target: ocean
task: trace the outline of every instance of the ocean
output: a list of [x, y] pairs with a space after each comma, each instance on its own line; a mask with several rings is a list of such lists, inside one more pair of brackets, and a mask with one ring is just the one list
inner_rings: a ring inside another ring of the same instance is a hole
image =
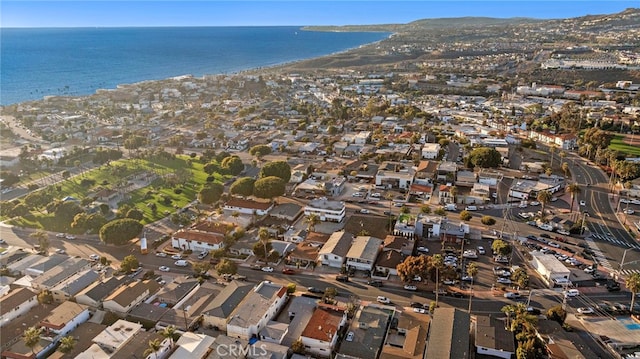
[[5, 105], [40, 99], [48, 95], [65, 95], [76, 96], [93, 94], [97, 89], [114, 88], [119, 84], [126, 84], [149, 80], [156, 80], [188, 74], [199, 77], [204, 75], [233, 73], [329, 55], [378, 41], [388, 37], [389, 33], [303, 31], [298, 27], [173, 27], [151, 28], [33, 28], [29, 29], [7, 28], [0, 29], [0, 105]]

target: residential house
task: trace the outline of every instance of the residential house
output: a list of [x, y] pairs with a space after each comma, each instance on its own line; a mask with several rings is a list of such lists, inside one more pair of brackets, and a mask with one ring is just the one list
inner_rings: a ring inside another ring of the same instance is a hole
[[[208, 346], [212, 351], [207, 355], [206, 359], [246, 359], [246, 353], [248, 353], [249, 347], [248, 340], [245, 340], [237, 338], [233, 338], [223, 334], [220, 334], [214, 338], [214, 342]], [[178, 357], [174, 359], [182, 359]]]
[[[391, 306], [381, 306], [377, 304], [369, 304], [358, 309], [348, 330], [354, 333], [354, 339], [351, 342], [343, 341], [338, 352], [334, 358], [339, 359], [363, 359], [378, 358], [382, 350], [383, 345], [391, 319], [395, 311]], [[435, 355], [434, 358], [440, 358]]]
[[420, 162], [416, 170], [415, 177], [415, 184], [423, 185], [427, 185], [432, 184], [434, 179], [436, 178], [437, 172], [439, 166], [439, 162], [435, 161], [420, 161]]
[[172, 247], [181, 249], [182, 250], [191, 250], [195, 252], [201, 252], [205, 251], [208, 252], [214, 250], [220, 249], [224, 247], [224, 235], [219, 233], [199, 230], [189, 228], [185, 229], [182, 229], [172, 234], [171, 241]]
[[227, 335], [244, 339], [249, 339], [256, 336], [279, 311], [285, 303], [287, 298], [287, 287], [269, 282], [263, 281], [254, 288], [235, 309], [227, 324]]
[[470, 314], [456, 308], [436, 308], [431, 321], [427, 340], [426, 357], [440, 358], [444, 359], [448, 358], [453, 359], [463, 359], [471, 357], [469, 350], [469, 345], [470, 337], [469, 333], [470, 323]]
[[[175, 344], [177, 349], [167, 358], [172, 359], [181, 359], [185, 358], [196, 359], [200, 359], [209, 358], [209, 353], [212, 352], [212, 346], [216, 339], [208, 335], [189, 332], [183, 333]], [[214, 348], [213, 353], [217, 352]]]
[[441, 182], [455, 183], [458, 168], [456, 162], [444, 161], [438, 165], [436, 172], [436, 179]]
[[103, 300], [103, 308], [118, 313], [123, 314], [127, 312], [136, 305], [157, 292], [160, 286], [155, 280], [144, 280], [130, 283], [117, 289]]
[[322, 247], [318, 253], [317, 260], [323, 265], [334, 268], [342, 268], [342, 265], [345, 263], [347, 254], [353, 242], [354, 236], [350, 233], [343, 231], [338, 232], [334, 232]]
[[311, 263], [316, 261], [320, 250], [321, 246], [310, 242], [304, 241], [305, 242], [298, 243], [293, 251], [290, 252], [286, 255], [287, 265], [292, 265], [301, 267], [305, 268]]
[[347, 313], [345, 308], [320, 304], [314, 311], [310, 319], [302, 333], [300, 339], [305, 348], [306, 352], [312, 355], [326, 358], [330, 358], [337, 344], [340, 330], [347, 322]]
[[406, 257], [402, 253], [392, 250], [385, 251], [381, 251], [378, 256], [375, 262], [375, 277], [387, 277], [390, 275], [398, 276], [398, 273], [396, 268], [398, 264], [402, 263]]
[[269, 213], [274, 207], [274, 203], [272, 202], [257, 201], [252, 199], [244, 199], [236, 197], [232, 197], [224, 204], [223, 209], [226, 211], [233, 212], [237, 212], [241, 214], [256, 215], [261, 216]]
[[289, 353], [290, 349], [289, 346], [280, 345], [275, 343], [263, 341], [259, 341], [249, 345], [249, 349], [247, 355], [247, 359], [261, 359], [265, 358], [276, 359], [286, 359], [289, 357]]
[[203, 312], [207, 309], [210, 302], [225, 287], [221, 284], [215, 283], [204, 282], [199, 288], [191, 292], [180, 301], [173, 306], [165, 313], [161, 317], [157, 322], [155, 329], [160, 330], [171, 326], [180, 332], [193, 331], [199, 327], [202, 320]]
[[455, 200], [453, 196], [452, 197], [451, 188], [452, 188], [451, 184], [443, 184], [439, 186], [438, 195], [438, 201], [440, 204], [444, 204], [455, 203]]
[[455, 185], [459, 187], [473, 187], [473, 185], [477, 183], [476, 175], [473, 171], [469, 171], [463, 170], [462, 171], [458, 171], [457, 174], [456, 178]]
[[427, 143], [422, 146], [421, 153], [421, 158], [426, 159], [433, 159], [431, 160], [438, 158], [441, 149], [440, 144], [436, 143]]
[[137, 333], [143, 331], [142, 325], [137, 323], [133, 323], [119, 318], [116, 322], [106, 328], [92, 339], [93, 344], [75, 358], [80, 359], [109, 358], [123, 346], [133, 339]]
[[269, 342], [277, 344], [282, 344], [283, 341], [289, 330], [289, 323], [284, 323], [275, 321], [271, 321], [259, 332], [258, 339], [263, 342]]
[[71, 301], [65, 301], [51, 311], [49, 315], [42, 319], [40, 325], [44, 330], [43, 335], [54, 338], [54, 342], [65, 336], [76, 328], [81, 324], [87, 321], [90, 317], [89, 307], [81, 304], [75, 303]]
[[477, 315], [475, 330], [475, 348], [478, 355], [510, 359], [516, 355], [516, 348], [513, 333], [507, 329], [503, 318], [498, 319], [494, 316], [488, 315]]
[[[138, 331], [133, 335], [131, 339], [126, 342], [115, 352], [111, 354], [110, 359], [127, 359], [134, 358], [157, 359], [162, 359], [169, 355], [172, 349], [172, 339], [163, 337], [159, 332]], [[149, 343], [156, 340], [159, 342], [160, 346], [158, 350], [149, 354], [145, 355], [149, 349]]]
[[392, 188], [409, 189], [414, 180], [416, 170], [413, 168], [411, 163], [396, 162], [389, 161], [381, 163], [375, 178], [375, 184], [378, 186], [384, 186], [388, 188]]
[[418, 313], [411, 311], [395, 312], [394, 319], [397, 319], [397, 326], [392, 325], [389, 329], [379, 359], [421, 359], [425, 357], [426, 340], [430, 321], [429, 315]]
[[182, 276], [177, 278], [173, 281], [165, 285], [158, 291], [154, 297], [154, 302], [165, 303], [169, 306], [173, 307], [194, 292], [200, 288], [200, 284], [197, 278], [191, 278], [187, 276]]
[[18, 288], [5, 295], [0, 298], [0, 327], [2, 327], [12, 320], [25, 314], [38, 304], [37, 295], [36, 293], [26, 288]]
[[433, 185], [431, 184], [419, 184], [415, 183], [410, 186], [409, 194], [415, 196], [420, 200], [421, 199], [424, 201], [429, 201], [431, 198], [433, 191]]
[[287, 221], [292, 224], [297, 218], [299, 218], [302, 213], [302, 209], [301, 205], [294, 203], [282, 203], [277, 205], [274, 209], [269, 212], [269, 216], [275, 218]]
[[79, 272], [64, 280], [49, 290], [53, 297], [54, 301], [58, 302], [62, 302], [71, 298], [94, 283], [100, 277], [99, 273], [93, 270], [84, 270], [86, 271]]
[[333, 177], [326, 179], [317, 179], [310, 178], [297, 185], [294, 192], [297, 197], [315, 196], [334, 197], [341, 195], [344, 191], [347, 180], [346, 177]]
[[485, 204], [491, 197], [491, 193], [490, 186], [487, 184], [479, 183], [475, 183], [471, 189], [470, 193], [464, 199], [464, 203], [469, 204]]
[[554, 145], [563, 150], [572, 150], [577, 148], [577, 138], [576, 134], [555, 134], [548, 131], [539, 132], [531, 130], [533, 131], [529, 131], [529, 138], [551, 145]]
[[231, 281], [209, 304], [203, 311], [203, 325], [218, 330], [226, 330], [228, 321], [230, 320], [236, 307], [242, 302], [249, 292], [253, 290], [253, 285], [237, 281]]
[[[2, 357], [5, 357], [5, 351], [11, 351], [14, 353], [23, 353], [28, 357], [32, 353], [31, 349], [26, 347], [22, 340], [22, 335], [25, 329], [31, 327], [39, 327], [41, 319], [49, 315], [56, 306], [49, 304], [38, 304], [27, 312], [11, 321], [4, 323], [0, 330], [0, 352], [2, 352]], [[42, 340], [34, 350], [37, 352], [46, 348], [52, 341]]]
[[375, 261], [382, 246], [382, 241], [381, 239], [369, 236], [357, 236], [354, 240], [346, 256], [346, 264], [348, 269], [352, 269], [366, 271], [373, 271]]
[[78, 293], [75, 297], [76, 302], [82, 304], [87, 305], [93, 308], [101, 308], [104, 299], [129, 280], [129, 278], [125, 276], [114, 276], [107, 279], [95, 282], [95, 283]]
[[82, 258], [74, 258], [66, 256], [61, 256], [65, 259], [56, 266], [44, 272], [30, 283], [35, 290], [50, 290], [60, 283], [73, 276], [80, 271], [85, 271], [91, 269], [91, 262]]
[[[90, 347], [93, 343], [92, 339], [108, 327], [104, 325], [88, 321], [79, 325], [70, 335], [74, 337], [75, 343], [70, 352], [66, 353], [62, 353], [58, 351], [53, 352], [47, 359], [68, 359], [75, 358]], [[80, 333], [83, 335], [76, 335]]]
[[304, 209], [304, 215], [307, 216], [314, 214], [318, 216], [321, 221], [342, 222], [346, 215], [346, 207], [344, 202], [327, 200], [326, 198], [321, 198], [319, 199], [315, 199], [310, 201]]

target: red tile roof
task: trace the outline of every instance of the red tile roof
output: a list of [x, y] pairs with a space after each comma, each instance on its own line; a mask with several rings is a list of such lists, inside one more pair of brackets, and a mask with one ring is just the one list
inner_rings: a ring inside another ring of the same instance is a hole
[[307, 325], [301, 335], [302, 336], [327, 342], [331, 342], [334, 335], [336, 335], [338, 328], [342, 320], [344, 313], [342, 312], [318, 307], [314, 312]]
[[174, 233], [173, 237], [183, 239], [190, 241], [195, 241], [207, 243], [212, 244], [220, 244], [224, 241], [224, 236], [218, 233], [206, 232], [194, 230], [186, 229], [188, 230], [182, 230]]

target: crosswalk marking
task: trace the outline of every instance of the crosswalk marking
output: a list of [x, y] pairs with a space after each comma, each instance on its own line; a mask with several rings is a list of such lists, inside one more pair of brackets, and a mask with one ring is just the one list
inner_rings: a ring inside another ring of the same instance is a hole
[[633, 248], [638, 249], [640, 250], [640, 245], [636, 244], [631, 244], [627, 242], [608, 236], [598, 233], [593, 233], [589, 236], [593, 239], [594, 238], [601, 241], [605, 241], [629, 248]]
[[611, 265], [597, 245], [593, 240], [592, 238], [588, 237], [585, 240], [590, 248], [593, 252], [596, 260], [599, 266], [601, 266], [610, 271], [614, 271]]

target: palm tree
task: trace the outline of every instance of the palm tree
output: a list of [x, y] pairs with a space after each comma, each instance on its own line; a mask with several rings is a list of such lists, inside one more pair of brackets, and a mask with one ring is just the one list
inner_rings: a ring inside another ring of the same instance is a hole
[[146, 357], [152, 354], [153, 354], [155, 359], [157, 359], [157, 352], [162, 346], [162, 345], [159, 339], [154, 339], [156, 340], [150, 340], [148, 344], [148, 348], [145, 351], [143, 355]]
[[541, 205], [541, 211], [543, 219], [545, 215], [545, 209], [546, 205], [550, 202], [553, 196], [549, 191], [545, 190], [538, 192], [537, 199]]
[[164, 328], [160, 333], [162, 337], [170, 339], [170, 342], [172, 348], [174, 344], [174, 340], [175, 340], [177, 335], [175, 326], [171, 325], [169, 326]]
[[40, 341], [41, 328], [32, 327], [28, 327], [23, 333], [23, 338], [24, 344], [32, 350], [32, 354], [36, 355], [34, 349], [36, 346]]
[[436, 273], [436, 291], [435, 302], [436, 308], [438, 304], [439, 292], [439, 274], [440, 270], [444, 267], [444, 260], [441, 254], [436, 254], [430, 257], [429, 265], [430, 269], [435, 269]]
[[501, 311], [506, 314], [510, 322], [509, 329], [511, 331], [515, 331], [521, 328], [526, 331], [530, 331], [534, 328], [537, 321], [537, 317], [529, 313], [525, 304], [523, 303], [517, 303], [513, 305], [507, 305], [501, 308]]
[[450, 186], [450, 196], [452, 197], [453, 203], [456, 203], [456, 197], [458, 193], [458, 190], [456, 186], [452, 186], [451, 188]]
[[630, 308], [631, 313], [633, 313], [633, 309], [635, 302], [636, 293], [640, 292], [640, 273], [636, 273], [634, 272], [628, 277], [627, 278], [625, 282], [626, 287], [631, 291], [632, 295], [631, 299]]
[[469, 300], [469, 305], [468, 312], [471, 313], [472, 300], [473, 296], [473, 287], [475, 276], [476, 276], [478, 272], [478, 268], [476, 263], [472, 261], [467, 267], [467, 271], [466, 271], [468, 276], [471, 277], [471, 282]]
[[312, 232], [315, 231], [315, 226], [320, 222], [320, 218], [317, 214], [313, 213], [310, 213], [305, 219], [306, 224], [307, 222], [307, 228], [308, 232]]
[[553, 164], [554, 153], [556, 148], [556, 146], [555, 145], [551, 145], [549, 148], [550, 154], [550, 164], [549, 168], [552, 168]]
[[577, 183], [572, 183], [567, 186], [566, 191], [570, 193], [571, 196], [570, 213], [572, 213], [576, 195], [580, 193], [581, 192], [581, 188], [580, 187]]
[[264, 249], [264, 255], [265, 263], [269, 263], [268, 262], [267, 244], [270, 237], [270, 235], [266, 227], [261, 227], [258, 232], [258, 236], [259, 240], [262, 244]]
[[70, 336], [66, 336], [60, 339], [60, 344], [57, 350], [64, 354], [70, 353], [74, 348], [76, 343], [74, 337]]
[[561, 166], [561, 168], [564, 173], [565, 179], [568, 175], [569, 171], [569, 164], [567, 162], [563, 162]]

